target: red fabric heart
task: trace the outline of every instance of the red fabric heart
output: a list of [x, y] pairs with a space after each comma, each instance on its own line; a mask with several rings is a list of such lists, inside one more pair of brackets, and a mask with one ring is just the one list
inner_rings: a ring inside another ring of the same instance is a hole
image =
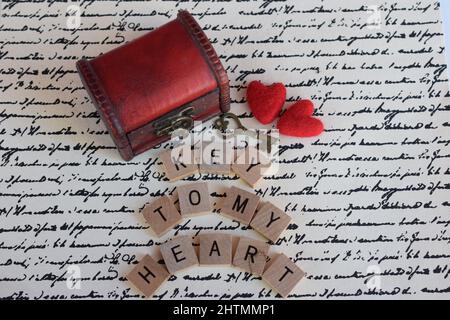
[[292, 105], [288, 110], [295, 109], [297, 110], [293, 111], [290, 111], [296, 114], [298, 116], [312, 116], [314, 112], [314, 105], [312, 101], [308, 100], [304, 99], [306, 100], [301, 100]]
[[321, 120], [317, 118], [311, 117], [314, 111], [314, 107], [313, 103], [309, 100], [301, 100], [293, 105], [283, 114], [278, 123], [277, 126], [281, 134], [289, 136], [300, 137], [311, 137], [316, 136], [320, 134], [324, 131], [324, 126]]
[[286, 100], [286, 87], [281, 83], [275, 83], [269, 86], [264, 85], [259, 81], [253, 81], [248, 85], [247, 92], [247, 101], [254, 116], [261, 124], [268, 124], [274, 121], [279, 114]]

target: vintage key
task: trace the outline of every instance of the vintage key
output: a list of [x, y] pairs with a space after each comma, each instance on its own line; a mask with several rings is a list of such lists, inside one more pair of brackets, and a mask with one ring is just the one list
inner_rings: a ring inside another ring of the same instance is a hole
[[[279, 139], [267, 134], [262, 134], [258, 132], [251, 130], [247, 129], [241, 122], [239, 118], [236, 114], [230, 113], [223, 113], [215, 120], [214, 124], [214, 128], [220, 130], [226, 139], [238, 135], [235, 133], [243, 133], [252, 138], [256, 139], [260, 143], [258, 143], [261, 150], [266, 152], [270, 155], [272, 152], [272, 146], [279, 143]], [[226, 119], [230, 119], [235, 122], [236, 128], [231, 135], [227, 135], [226, 130], [227, 132], [230, 122]]]

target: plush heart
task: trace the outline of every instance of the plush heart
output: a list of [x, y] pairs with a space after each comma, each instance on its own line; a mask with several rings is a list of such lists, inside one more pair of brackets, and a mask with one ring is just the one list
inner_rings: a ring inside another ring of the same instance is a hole
[[259, 81], [253, 81], [248, 85], [247, 92], [247, 101], [253, 114], [258, 121], [263, 124], [268, 124], [274, 121], [279, 114], [286, 99], [286, 87], [281, 83], [275, 83], [269, 86], [264, 85]]
[[324, 126], [321, 120], [316, 118], [312, 117], [314, 111], [314, 107], [313, 103], [309, 100], [301, 100], [293, 105], [283, 114], [278, 123], [277, 128], [279, 129], [280, 133], [288, 136], [301, 137], [311, 137], [316, 136], [320, 134], [324, 131]]
[[292, 113], [298, 116], [312, 116], [314, 112], [314, 105], [312, 101], [308, 100], [304, 99], [306, 100], [301, 100], [296, 102], [296, 103], [289, 107], [288, 112], [290, 109]]

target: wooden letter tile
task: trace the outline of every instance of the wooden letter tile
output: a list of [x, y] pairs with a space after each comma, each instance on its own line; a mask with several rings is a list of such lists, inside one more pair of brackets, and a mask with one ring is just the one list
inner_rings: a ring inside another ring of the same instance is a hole
[[143, 210], [143, 216], [157, 236], [160, 237], [163, 235], [181, 221], [182, 218], [172, 201], [168, 196], [162, 196], [151, 203], [145, 206]]
[[232, 174], [231, 173], [231, 165], [229, 164], [209, 164], [211, 165], [205, 164], [200, 164], [199, 168], [201, 173], [208, 174], [228, 175]]
[[171, 201], [174, 205], [176, 207], [177, 211], [180, 211], [179, 203], [178, 194], [175, 189], [173, 193], [170, 195], [168, 195], [171, 200]]
[[231, 172], [231, 164], [233, 160], [230, 153], [227, 152], [227, 148], [226, 143], [210, 143], [203, 146], [202, 155], [200, 166], [200, 173], [208, 173], [225, 175], [229, 175]]
[[152, 296], [154, 292], [158, 289], [163, 282], [168, 279], [169, 275], [168, 271], [161, 265], [156, 262], [151, 256], [145, 255], [141, 260], [133, 269], [127, 276], [127, 279], [147, 297]]
[[195, 183], [183, 185], [177, 187], [177, 191], [180, 205], [180, 211], [182, 216], [186, 216], [206, 213], [212, 210], [210, 199], [210, 195], [207, 182], [201, 182], [199, 183]]
[[244, 150], [232, 165], [232, 170], [237, 174], [252, 187], [255, 187], [258, 183], [262, 179], [264, 175], [270, 168], [271, 164], [270, 160], [255, 148], [250, 147]]
[[232, 239], [231, 235], [214, 233], [216, 234], [200, 234], [199, 237], [200, 246], [199, 253], [199, 259], [200, 265], [231, 265], [232, 261]]
[[260, 200], [260, 197], [250, 192], [241, 189], [236, 187], [232, 187], [226, 191], [226, 197], [223, 202], [221, 213], [229, 218], [234, 219], [248, 225], [252, 219]]
[[258, 275], [262, 275], [266, 262], [267, 255], [269, 250], [269, 244], [262, 241], [241, 237], [238, 244], [233, 260], [233, 265], [242, 269], [250, 273]]
[[291, 217], [271, 203], [267, 202], [258, 210], [250, 224], [250, 226], [267, 238], [272, 241], [275, 242], [286, 228], [291, 220]]
[[161, 153], [159, 157], [163, 163], [165, 170], [167, 176], [170, 181], [175, 181], [194, 174], [198, 172], [198, 164], [196, 163], [195, 156], [194, 152], [189, 150], [189, 147], [183, 147], [179, 146], [172, 150], [168, 150]]
[[267, 267], [262, 276], [265, 281], [274, 289], [284, 297], [287, 297], [297, 284], [304, 276], [304, 272], [292, 261], [288, 257], [283, 254], [280, 254], [272, 259], [275, 259], [269, 263], [271, 264]]
[[179, 236], [165, 243], [160, 246], [161, 253], [165, 262], [166, 266], [170, 273], [174, 273], [192, 266], [198, 265], [198, 259], [194, 248], [192, 244], [192, 238], [189, 236]]

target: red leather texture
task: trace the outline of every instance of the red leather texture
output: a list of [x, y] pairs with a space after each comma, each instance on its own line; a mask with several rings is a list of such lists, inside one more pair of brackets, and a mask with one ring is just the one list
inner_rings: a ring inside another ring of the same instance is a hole
[[183, 106], [188, 106], [194, 109], [193, 120], [206, 120], [222, 112], [228, 111], [230, 103], [228, 77], [208, 39], [192, 16], [186, 11], [180, 11], [176, 19], [128, 43], [89, 61], [80, 59], [77, 65], [82, 81], [107, 127], [123, 158], [129, 160], [134, 156], [168, 139], [168, 136], [157, 136], [153, 123], [168, 113]]
[[217, 83], [206, 61], [188, 33], [177, 19], [129, 43], [125, 47], [115, 49], [92, 61], [92, 65], [111, 100], [126, 132], [130, 132], [178, 107], [191, 101], [217, 88]]
[[[192, 118], [196, 121], [205, 121], [220, 113], [218, 89], [208, 94], [189, 103], [189, 106], [194, 108], [196, 112]], [[136, 153], [140, 153], [148, 149], [149, 141], [153, 144], [164, 142], [168, 138], [164, 137], [158, 137], [155, 133], [152, 122], [129, 133], [128, 135], [132, 148]]]

